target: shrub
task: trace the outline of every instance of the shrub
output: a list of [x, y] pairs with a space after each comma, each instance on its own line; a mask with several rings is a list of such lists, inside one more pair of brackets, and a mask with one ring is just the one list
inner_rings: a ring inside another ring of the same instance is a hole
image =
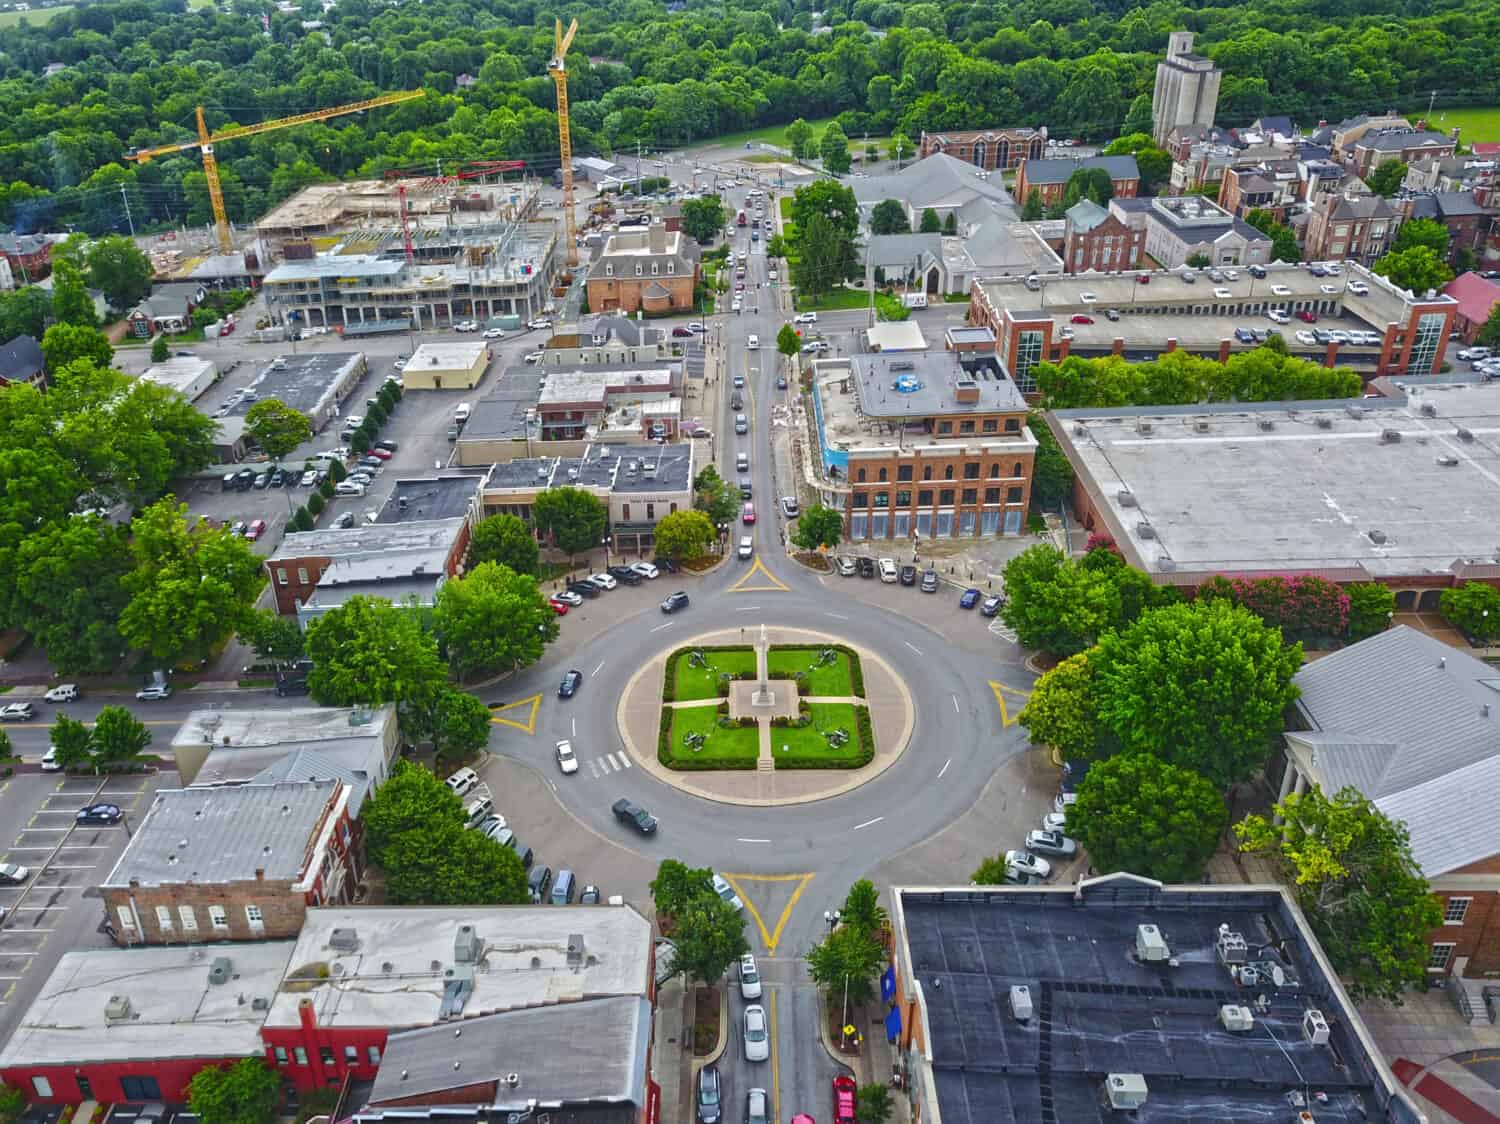
[[668, 766], [673, 765], [673, 757], [671, 749], [671, 733], [673, 714], [672, 709], [664, 707], [661, 711], [658, 751], [658, 759], [661, 764]]
[[361, 454], [367, 452], [371, 445], [370, 435], [361, 427], [350, 437], [349, 444], [350, 449], [355, 453]]
[[1349, 598], [1348, 639], [1352, 642], [1357, 642], [1384, 631], [1390, 624], [1396, 603], [1394, 593], [1387, 585], [1372, 583], [1353, 583], [1344, 590]]
[[1442, 617], [1476, 642], [1483, 644], [1500, 635], [1500, 591], [1478, 582], [1467, 582], [1461, 587], [1444, 590], [1440, 596], [1439, 606]]
[[306, 502], [306, 509], [312, 516], [316, 516], [322, 512], [326, 505], [326, 501], [323, 495], [319, 492], [314, 492], [308, 498]]
[[335, 493], [335, 483], [331, 476], [325, 477], [319, 486], [318, 491], [325, 500], [332, 499]]
[[347, 477], [348, 473], [342, 462], [338, 460], [331, 460], [328, 467], [330, 479], [336, 483], [344, 481]]
[[372, 404], [368, 408], [367, 420], [376, 427], [383, 426], [388, 419], [388, 413], [385, 408], [381, 405], [377, 395], [377, 400]]
[[313, 529], [315, 522], [305, 506], [298, 508], [291, 520], [289, 525], [293, 531], [308, 531]]

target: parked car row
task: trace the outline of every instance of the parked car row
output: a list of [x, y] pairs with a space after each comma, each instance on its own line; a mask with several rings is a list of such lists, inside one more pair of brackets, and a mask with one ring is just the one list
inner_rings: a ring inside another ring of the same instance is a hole
[[642, 560], [632, 564], [621, 564], [569, 584], [564, 592], [557, 595], [553, 600], [561, 600], [569, 606], [580, 605], [586, 598], [590, 599], [617, 588], [620, 583], [633, 586], [639, 585], [646, 580], [656, 580], [664, 569], [670, 572], [677, 572], [677, 565], [669, 559], [659, 558], [654, 562]]
[[[847, 577], [858, 574], [867, 580], [879, 576], [883, 583], [917, 586], [925, 593], [937, 593], [939, 585], [939, 576], [936, 570], [930, 568], [920, 573], [914, 564], [899, 565], [893, 558], [881, 557], [840, 555], [835, 561], [838, 574]], [[959, 600], [959, 608], [967, 610], [980, 606], [981, 615], [994, 618], [1006, 601], [1002, 594], [985, 595], [979, 588], [970, 587], [962, 593]]]

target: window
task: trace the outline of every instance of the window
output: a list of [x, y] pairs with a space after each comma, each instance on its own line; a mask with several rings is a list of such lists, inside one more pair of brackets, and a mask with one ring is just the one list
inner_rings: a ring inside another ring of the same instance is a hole
[[247, 922], [253, 931], [263, 931], [264, 925], [262, 910], [258, 905], [251, 904], [245, 906], [245, 914]]
[[889, 493], [884, 491], [874, 493], [874, 506], [877, 508], [887, 508], [889, 505]]
[[1000, 498], [1001, 490], [998, 488], [988, 488], [985, 490], [984, 503], [988, 505], [1000, 504]]
[[975, 424], [971, 418], [960, 423], [960, 434], [973, 434], [975, 431]]
[[856, 480], [861, 483], [866, 481], [866, 471], [863, 467], [857, 471]]
[[211, 926], [217, 932], [226, 932], [228, 928], [226, 909], [222, 906], [210, 905], [208, 909]]
[[938, 432], [941, 434], [952, 434], [952, 423], [949, 421], [944, 421], [939, 424]]
[[1020, 478], [1023, 474], [1023, 466], [1022, 462], [1014, 462], [1013, 468], [1011, 473], [1012, 477]]
[[983, 432], [987, 434], [997, 433], [998, 428], [997, 420], [993, 418], [988, 418], [983, 421]]
[[878, 470], [878, 482], [887, 482], [888, 478], [888, 471], [884, 466]]
[[954, 501], [954, 489], [941, 489], [939, 496], [939, 506], [951, 506]]
[[674, 501], [670, 505], [670, 513], [676, 513], [678, 509], [678, 504]]
[[971, 480], [978, 479], [980, 475], [980, 466], [979, 462], [967, 462], [964, 467], [964, 478]]
[[169, 906], [155, 906], [155, 912], [156, 920], [159, 931], [166, 933], [172, 932], [174, 928], [172, 914]]
[[288, 582], [287, 572], [285, 568], [278, 567], [276, 571], [278, 584], [285, 586]]
[[1455, 943], [1449, 942], [1440, 942], [1432, 944], [1427, 966], [1430, 971], [1444, 971], [1448, 965], [1455, 947]]
[[334, 1052], [331, 1046], [324, 1045], [319, 1047], [320, 1058], [322, 1065], [326, 1068], [332, 1068], [335, 1064], [335, 1057]]
[[32, 1081], [33, 1089], [36, 1096], [40, 1098], [51, 1098], [53, 1094], [48, 1078], [41, 1076], [33, 1076]]
[[971, 488], [962, 489], [961, 500], [962, 504], [975, 504], [977, 501], [977, 489]]
[[910, 490], [898, 490], [896, 494], [896, 505], [899, 507], [910, 507], [912, 494]]
[[646, 506], [646, 517], [648, 521], [655, 521], [654, 507], [654, 503], [648, 502]]
[[194, 907], [190, 905], [180, 905], [178, 911], [182, 929], [187, 933], [195, 933], [198, 929]]
[[308, 570], [304, 567], [298, 567], [297, 571], [299, 584], [304, 585], [308, 584]]
[[950, 464], [945, 466], [944, 471], [944, 480], [954, 480], [954, 466]]
[[1023, 488], [1019, 487], [1012, 487], [1007, 490], [1007, 503], [1017, 503], [1021, 502], [1023, 493]]
[[367, 1059], [370, 1066], [379, 1066], [381, 1059], [381, 1055], [380, 1048], [374, 1044], [367, 1047]]
[[863, 491], [855, 491], [853, 494], [853, 506], [857, 508], [864, 508], [869, 506], [868, 493]]
[[132, 1075], [128, 1076], [122, 1075], [119, 1080], [124, 1099], [130, 1101], [152, 1101], [161, 1099], [159, 1080], [153, 1076]]
[[655, 276], [659, 275], [659, 264], [652, 262], [652, 275]]
[[638, 277], [644, 275], [643, 265], [640, 263], [635, 264], [635, 273]]
[[630, 506], [628, 503], [622, 505], [622, 521], [629, 521], [630, 517]]
[[932, 505], [933, 493], [931, 489], [923, 489], [918, 491], [918, 496], [917, 501], [919, 506], [928, 506]]
[[1021, 423], [1019, 418], [1007, 418], [1005, 422], [1005, 432], [1011, 434], [1019, 433], [1021, 428]]
[[277, 1046], [274, 1049], [275, 1060], [278, 1065], [283, 1065], [287, 1063], [288, 1059], [288, 1055], [285, 1047]]
[[913, 466], [909, 464], [899, 465], [897, 471], [897, 480], [900, 482], [910, 482], [913, 478]]
[[295, 1046], [293, 1050], [294, 1058], [297, 1065], [302, 1066], [306, 1066], [308, 1061], [305, 1048], [301, 1046]]
[[669, 261], [667, 264], [666, 270], [669, 275], [674, 274], [675, 270], [675, 262]]
[[922, 478], [925, 482], [932, 479], [932, 467], [928, 465], [924, 466]]
[[605, 277], [613, 277], [613, 263], [606, 263], [605, 268]]
[[136, 932], [134, 915], [128, 907], [124, 906], [119, 906], [116, 911], [120, 929], [122, 931], [132, 935]]
[[359, 1056], [357, 1047], [350, 1045], [345, 1045], [344, 1050], [344, 1060], [346, 1065], [351, 1066], [359, 1064]]
[[1449, 897], [1444, 904], [1444, 924], [1459, 925], [1465, 921], [1467, 911], [1473, 899], [1466, 897]]

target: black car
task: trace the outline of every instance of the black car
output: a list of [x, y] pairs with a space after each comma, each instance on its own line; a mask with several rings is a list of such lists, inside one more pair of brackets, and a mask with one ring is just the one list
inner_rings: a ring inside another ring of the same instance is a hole
[[661, 609], [663, 613], [669, 614], [673, 613], [679, 609], [687, 607], [689, 603], [689, 597], [684, 591], [678, 591], [670, 595], [661, 602]]
[[579, 905], [596, 905], [600, 903], [601, 895], [597, 886], [591, 884], [585, 886], [580, 894], [579, 901]]
[[96, 803], [84, 807], [76, 813], [75, 822], [81, 825], [111, 825], [120, 822], [123, 817], [123, 813], [117, 805], [109, 803]]
[[1264, 279], [1267, 275], [1267, 271], [1263, 265], [1253, 264], [1248, 267], [1249, 273], [1254, 277]]
[[572, 698], [579, 688], [583, 678], [581, 671], [577, 669], [570, 669], [563, 678], [558, 688], [558, 697], [564, 699]]
[[279, 677], [276, 683], [275, 692], [278, 697], [300, 696], [307, 695], [309, 691], [307, 677], [303, 676], [285, 676]]
[[269, 483], [270, 488], [281, 488], [287, 483], [287, 472], [281, 468], [277, 468], [272, 471]]
[[566, 587], [568, 591], [580, 596], [587, 598], [596, 598], [600, 596], [601, 592], [597, 586], [590, 582], [573, 582]]
[[988, 617], [995, 617], [1005, 602], [1004, 596], [998, 595], [991, 595], [983, 599], [980, 606], [980, 611], [983, 616]]
[[247, 468], [239, 471], [234, 478], [234, 482], [236, 490], [244, 491], [252, 488], [258, 474], [255, 470]]
[[611, 808], [616, 818], [630, 825], [642, 834], [653, 835], [657, 832], [658, 821], [645, 809], [623, 798], [616, 801]]
[[630, 567], [625, 565], [609, 567], [609, 574], [627, 585], [640, 585], [643, 579], [641, 575]]
[[528, 887], [532, 902], [538, 904], [544, 901], [551, 886], [553, 876], [550, 867], [543, 865], [534, 865], [531, 869], [528, 876]]
[[269, 469], [258, 474], [253, 481], [253, 488], [257, 490], [262, 490], [270, 486], [272, 477], [272, 473]]
[[866, 556], [859, 560], [860, 577], [870, 579], [876, 577], [876, 565], [875, 560], [871, 557]]
[[915, 565], [908, 564], [902, 566], [899, 573], [899, 580], [901, 585], [908, 586], [915, 586], [917, 578], [917, 570]]
[[722, 1119], [722, 1088], [719, 1071], [716, 1065], [711, 1064], [704, 1067], [699, 1073], [696, 1103], [698, 1124], [718, 1124]]

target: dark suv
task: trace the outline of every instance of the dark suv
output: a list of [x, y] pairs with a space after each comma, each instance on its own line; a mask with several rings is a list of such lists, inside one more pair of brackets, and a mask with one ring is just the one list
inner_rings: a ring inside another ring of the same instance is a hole
[[698, 1124], [717, 1124], [722, 1118], [722, 1089], [719, 1071], [716, 1065], [711, 1064], [704, 1067], [699, 1074], [696, 1102]]
[[540, 904], [545, 900], [552, 883], [552, 872], [549, 866], [543, 865], [533, 865], [528, 876], [528, 887], [533, 904]]

